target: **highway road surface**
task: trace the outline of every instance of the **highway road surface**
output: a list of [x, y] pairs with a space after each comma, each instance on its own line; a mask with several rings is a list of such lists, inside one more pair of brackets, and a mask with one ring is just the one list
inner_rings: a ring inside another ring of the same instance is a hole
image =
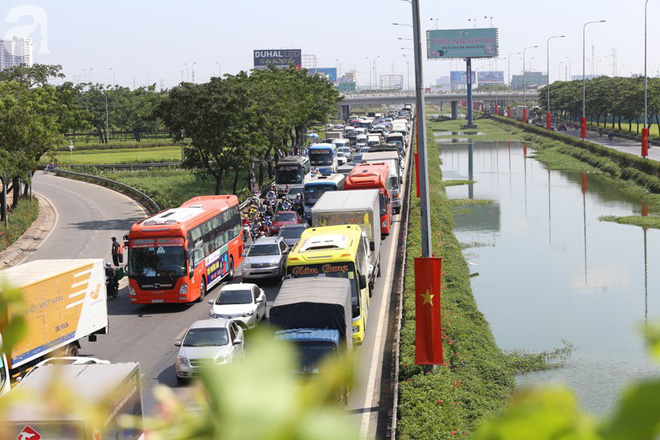
[[[123, 280], [118, 298], [108, 300], [110, 319], [110, 334], [99, 336], [97, 343], [83, 342], [81, 354], [117, 362], [140, 361], [143, 378], [143, 395], [146, 414], [154, 414], [157, 406], [151, 392], [154, 385], [161, 383], [176, 389], [176, 393], [186, 398], [187, 387], [178, 387], [174, 372], [174, 363], [178, 349], [173, 344], [178, 335], [195, 320], [207, 318], [210, 306], [205, 302], [183, 305], [130, 305], [125, 280]], [[119, 239], [128, 232], [130, 225], [146, 215], [143, 209], [128, 197], [99, 186], [51, 175], [37, 174], [34, 179], [33, 191], [49, 199], [57, 211], [57, 221], [53, 231], [38, 249], [25, 260], [60, 258], [101, 258], [110, 261], [110, 237], [115, 236]], [[370, 309], [365, 343], [355, 351], [358, 358], [357, 382], [352, 391], [347, 409], [348, 419], [359, 427], [363, 438], [376, 438], [376, 432], [383, 432], [387, 421], [388, 405], [380, 406], [380, 387], [383, 370], [383, 353], [391, 323], [389, 316], [392, 298], [390, 294], [395, 254], [398, 247], [399, 216], [395, 216], [392, 232], [381, 247], [382, 275], [377, 281]], [[266, 292], [268, 306], [272, 304], [278, 292], [278, 283], [260, 283]], [[241, 282], [240, 267], [233, 282]], [[215, 287], [207, 298], [214, 297], [220, 287]]]

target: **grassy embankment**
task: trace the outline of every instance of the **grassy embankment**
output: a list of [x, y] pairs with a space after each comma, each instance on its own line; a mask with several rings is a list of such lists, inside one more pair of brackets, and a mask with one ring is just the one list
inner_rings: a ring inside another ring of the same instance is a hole
[[[74, 150], [72, 155], [70, 151], [58, 151], [53, 153], [56, 163], [61, 164], [86, 165], [103, 164], [155, 163], [160, 162], [178, 162], [181, 157], [181, 146], [141, 146], [128, 148], [121, 147], [97, 149]], [[41, 159], [40, 163], [49, 163], [51, 157], [44, 155]]]
[[[421, 367], [414, 365], [415, 301], [414, 296], [414, 258], [421, 255], [419, 202], [414, 196], [411, 204], [404, 295], [403, 323], [401, 332], [400, 385], [398, 437], [402, 439], [441, 439], [469, 435], [485, 420], [499, 413], [515, 387], [514, 376], [519, 373], [551, 367], [547, 361], [562, 355], [562, 351], [532, 355], [520, 352], [504, 353], [497, 346], [487, 321], [478, 309], [471, 290], [468, 267], [461, 250], [461, 245], [453, 234], [453, 218], [452, 203], [448, 199], [444, 190], [439, 157], [437, 153], [432, 129], [451, 130], [456, 121], [448, 123], [428, 123], [429, 168], [433, 254], [443, 257], [442, 329], [445, 365], [437, 367], [432, 373], [425, 374]], [[495, 127], [485, 125], [479, 131], [492, 132], [484, 140], [501, 136], [502, 140], [513, 138]]]
[[18, 207], [9, 214], [9, 226], [5, 228], [4, 223], [0, 223], [0, 251], [2, 251], [15, 242], [32, 224], [36, 219], [38, 215], [38, 202], [36, 198], [31, 199], [25, 198], [21, 198]]

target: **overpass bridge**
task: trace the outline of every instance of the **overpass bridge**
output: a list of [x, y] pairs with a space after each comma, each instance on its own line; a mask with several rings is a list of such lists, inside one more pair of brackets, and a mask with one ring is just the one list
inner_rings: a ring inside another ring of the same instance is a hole
[[[342, 119], [347, 119], [351, 112], [351, 106], [364, 106], [386, 104], [397, 104], [402, 105], [408, 103], [414, 103], [416, 98], [414, 93], [410, 92], [396, 93], [352, 94], [344, 95], [344, 99], [336, 104], [341, 108], [341, 115]], [[526, 91], [523, 95], [523, 91], [518, 91], [504, 92], [501, 91], [497, 92], [488, 92], [472, 93], [473, 102], [482, 102], [494, 105], [498, 104], [504, 107], [510, 98], [513, 101], [522, 101], [523, 99], [529, 104], [538, 102], [539, 96], [538, 91]], [[449, 93], [441, 93], [425, 92], [425, 103], [432, 104], [451, 103], [452, 109], [452, 115], [456, 111], [458, 102], [467, 101], [467, 92]]]

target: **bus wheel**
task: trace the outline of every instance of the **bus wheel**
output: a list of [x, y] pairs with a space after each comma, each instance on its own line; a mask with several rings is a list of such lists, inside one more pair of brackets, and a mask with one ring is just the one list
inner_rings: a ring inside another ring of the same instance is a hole
[[377, 277], [381, 277], [381, 265], [379, 261], [377, 271]]
[[200, 295], [196, 302], [202, 302], [207, 292], [206, 291], [206, 282], [204, 277], [202, 277], [200, 283]]
[[228, 281], [232, 279], [234, 276], [234, 264], [233, 257], [230, 257], [229, 262], [229, 268], [227, 277]]

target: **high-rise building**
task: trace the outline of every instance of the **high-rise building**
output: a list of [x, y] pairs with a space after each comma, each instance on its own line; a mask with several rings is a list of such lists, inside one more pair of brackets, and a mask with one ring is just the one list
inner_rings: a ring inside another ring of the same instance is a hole
[[7, 68], [22, 65], [32, 66], [34, 62], [33, 59], [33, 48], [31, 36], [23, 38], [19, 37], [14, 37], [11, 39], [0, 39], [0, 70], [3, 70]]

